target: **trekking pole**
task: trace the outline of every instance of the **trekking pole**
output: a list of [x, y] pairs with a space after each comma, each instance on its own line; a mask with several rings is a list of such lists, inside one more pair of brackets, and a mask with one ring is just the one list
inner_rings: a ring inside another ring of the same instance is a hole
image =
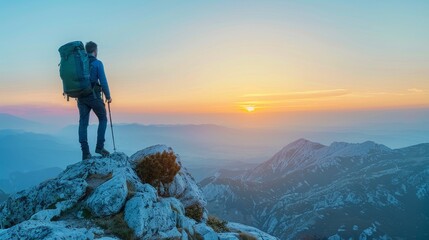
[[114, 136], [113, 129], [112, 119], [111, 115], [110, 102], [108, 102], [108, 106], [109, 114], [110, 122], [112, 137], [114, 149], [114, 152], [116, 152], [116, 148]]

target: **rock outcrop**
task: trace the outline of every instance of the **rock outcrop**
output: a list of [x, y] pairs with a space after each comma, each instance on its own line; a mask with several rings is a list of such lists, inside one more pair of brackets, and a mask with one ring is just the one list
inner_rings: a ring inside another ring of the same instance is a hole
[[[172, 148], [162, 145], [157, 145], [137, 152], [129, 158], [124, 153], [115, 153], [106, 158], [94, 158], [71, 165], [57, 177], [46, 181], [36, 186], [12, 195], [0, 205], [0, 239], [241, 239], [251, 237], [251, 239], [277, 239], [257, 229], [236, 223], [228, 223], [229, 232], [217, 233], [207, 223], [208, 213], [205, 207], [206, 202], [200, 189], [193, 178], [182, 164], [179, 156], [176, 153], [176, 163], [181, 167], [172, 182], [162, 184], [156, 188], [149, 184], [142, 182], [136, 173], [136, 167], [138, 162], [145, 157], [158, 152], [167, 151], [172, 152]], [[199, 219], [194, 219], [187, 209], [200, 209], [203, 216]]]

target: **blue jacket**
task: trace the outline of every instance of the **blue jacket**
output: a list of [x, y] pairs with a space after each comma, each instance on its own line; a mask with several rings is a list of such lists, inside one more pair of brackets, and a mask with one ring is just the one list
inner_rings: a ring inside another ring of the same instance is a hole
[[98, 83], [99, 85], [100, 83], [103, 92], [106, 97], [106, 99], [110, 99], [111, 98], [108, 84], [104, 69], [103, 63], [99, 60], [94, 57], [95, 56], [90, 55], [89, 57], [91, 62], [92, 67], [90, 73], [90, 80], [93, 86]]

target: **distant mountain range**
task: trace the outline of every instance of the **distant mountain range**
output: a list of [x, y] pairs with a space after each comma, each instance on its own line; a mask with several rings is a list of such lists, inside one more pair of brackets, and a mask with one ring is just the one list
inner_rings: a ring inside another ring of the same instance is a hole
[[7, 193], [12, 193], [20, 191], [38, 184], [50, 178], [54, 177], [64, 169], [56, 167], [50, 167], [52, 168], [47, 168], [39, 170], [26, 172], [13, 172], [9, 174], [8, 178], [4, 178], [0, 179], [0, 189]]
[[[252, 155], [261, 156], [261, 152], [269, 152], [264, 150], [264, 146], [256, 147], [251, 142], [240, 139], [254, 139], [246, 136], [244, 131], [237, 130], [215, 125], [151, 125], [129, 124], [119, 124], [114, 126], [118, 151], [130, 154], [134, 151], [143, 147], [160, 143], [166, 143], [178, 149], [186, 159], [186, 163], [196, 179], [200, 180], [215, 173], [220, 167], [237, 168], [250, 168], [256, 165], [251, 159]], [[17, 174], [15, 180], [11, 182], [10, 174], [17, 172], [26, 172], [37, 171], [49, 168], [63, 168], [80, 158], [80, 148], [77, 133], [77, 125], [67, 127], [56, 133], [35, 133], [20, 129], [0, 129], [0, 188], [9, 193], [14, 189], [21, 189], [19, 182], [38, 182], [39, 178], [34, 179], [30, 175], [21, 180]], [[95, 143], [97, 125], [91, 125], [88, 130], [88, 136], [93, 154]], [[113, 150], [109, 129], [106, 135], [106, 149]], [[59, 160], [57, 156], [63, 156]]]
[[252, 169], [239, 171], [222, 170], [212, 177], [204, 179], [200, 184], [208, 201], [208, 210], [221, 217], [254, 225], [282, 239], [391, 239], [429, 239], [429, 144], [421, 144], [399, 149], [391, 149], [381, 144], [369, 141], [360, 143], [335, 142], [327, 146], [304, 139], [300, 139], [286, 146], [267, 161]]
[[[80, 155], [80, 151], [78, 143], [75, 146], [66, 144], [56, 137], [46, 134], [42, 134], [20, 131], [22, 130], [0, 130], [0, 179], [9, 178], [9, 174], [13, 172], [23, 172], [39, 170], [51, 167], [64, 167], [78, 159]], [[63, 156], [60, 158], [57, 156]]]
[[9, 114], [4, 113], [0, 113], [0, 130], [4, 129], [27, 130], [27, 131], [32, 130], [36, 130], [41, 127], [42, 127], [42, 124], [22, 118]]
[[1, 190], [0, 191], [0, 203], [7, 199], [8, 195], [4, 192]]
[[[182, 156], [186, 158], [186, 163], [189, 167], [188, 168], [196, 179], [200, 180], [213, 174], [222, 167], [234, 168], [249, 167], [254, 167], [256, 164], [255, 160], [259, 160], [263, 156], [269, 156], [264, 153], [274, 150], [274, 148], [265, 143], [257, 143], [256, 136], [268, 138], [268, 133], [264, 134], [257, 130], [249, 131], [225, 127], [211, 124], [191, 125], [153, 125], [131, 124], [118, 124], [114, 126], [116, 144], [119, 151], [129, 154], [140, 148], [161, 143], [167, 144], [180, 151]], [[65, 128], [55, 136], [72, 144], [77, 142], [77, 125], [72, 125]], [[91, 125], [88, 130], [90, 145], [94, 147], [97, 125]], [[106, 135], [106, 145], [107, 149], [112, 149], [111, 133], [109, 129]]]

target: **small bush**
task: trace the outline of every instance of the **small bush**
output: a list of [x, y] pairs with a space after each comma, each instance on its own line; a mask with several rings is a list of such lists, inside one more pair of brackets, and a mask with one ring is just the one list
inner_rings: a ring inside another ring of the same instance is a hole
[[131, 240], [136, 239], [134, 232], [127, 224], [124, 219], [124, 214], [125, 213], [121, 212], [113, 216], [102, 218], [94, 218], [93, 221], [102, 228], [108, 233], [110, 233], [120, 238], [120, 239]]
[[199, 222], [202, 220], [203, 214], [204, 209], [200, 206], [200, 205], [196, 204], [185, 208], [185, 214], [186, 216], [195, 220]]
[[93, 217], [92, 213], [91, 212], [88, 208], [87, 209], [86, 207], [82, 209], [82, 216], [86, 219], [92, 219]]
[[143, 182], [148, 183], [157, 188], [159, 187], [162, 182], [164, 184], [172, 182], [175, 176], [180, 169], [180, 166], [176, 162], [176, 155], [172, 152], [168, 152], [164, 151], [161, 153], [157, 152], [157, 153], [147, 156], [138, 163], [136, 167], [136, 172], [139, 177]]
[[239, 236], [240, 240], [257, 240], [257, 238], [252, 235], [251, 235], [247, 233], [242, 232], [238, 234], [240, 235]]
[[226, 226], [227, 222], [218, 218], [214, 216], [209, 216], [207, 222], [207, 223], [214, 231], [219, 232], [228, 232], [230, 231], [228, 227]]

